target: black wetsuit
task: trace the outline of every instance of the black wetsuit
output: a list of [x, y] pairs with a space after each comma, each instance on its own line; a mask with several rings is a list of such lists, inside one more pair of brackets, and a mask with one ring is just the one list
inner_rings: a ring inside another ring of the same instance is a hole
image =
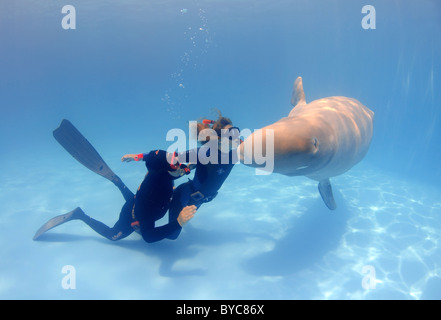
[[[226, 154], [216, 149], [217, 153], [217, 163], [209, 162], [207, 164], [206, 159], [211, 156], [209, 147], [203, 147], [187, 151], [183, 153], [178, 153], [179, 162], [193, 162], [197, 159], [196, 169], [194, 179], [180, 185], [175, 189], [169, 212], [169, 221], [176, 220], [184, 206], [194, 205], [198, 208], [204, 203], [211, 201], [217, 194], [219, 190], [227, 178], [237, 161], [237, 154], [235, 149]], [[178, 228], [170, 238], [177, 238], [181, 230]]]
[[131, 234], [135, 230], [132, 226], [132, 222], [139, 221], [139, 230], [144, 240], [149, 243], [158, 241], [167, 238], [176, 239], [171, 235], [180, 233], [181, 227], [177, 221], [177, 217], [164, 226], [155, 227], [155, 221], [163, 217], [169, 208], [170, 201], [173, 193], [174, 179], [168, 172], [171, 168], [166, 158], [166, 152], [161, 150], [156, 150], [144, 155], [143, 159], [145, 162], [148, 172], [138, 190], [136, 196], [127, 189], [123, 194], [126, 202], [122, 208], [119, 219], [112, 228], [86, 215], [80, 218], [98, 233], [110, 240], [116, 241], [124, 238]]

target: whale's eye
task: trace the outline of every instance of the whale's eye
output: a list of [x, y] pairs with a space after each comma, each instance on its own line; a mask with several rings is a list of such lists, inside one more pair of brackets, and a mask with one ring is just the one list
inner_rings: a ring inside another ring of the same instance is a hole
[[318, 139], [314, 137], [312, 140], [313, 146], [314, 146], [313, 149], [314, 147], [314, 152], [317, 152], [319, 147], [319, 143]]

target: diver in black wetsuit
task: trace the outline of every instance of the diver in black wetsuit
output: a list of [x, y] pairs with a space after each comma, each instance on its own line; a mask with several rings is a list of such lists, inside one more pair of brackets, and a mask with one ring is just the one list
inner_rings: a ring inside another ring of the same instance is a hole
[[190, 168], [178, 162], [175, 154], [168, 154], [164, 151], [159, 150], [144, 154], [123, 156], [122, 161], [128, 162], [133, 160], [137, 161], [141, 159], [145, 161], [148, 172], [144, 180], [141, 184], [136, 194], [133, 209], [131, 212], [131, 227], [139, 231], [146, 242], [155, 242], [167, 238], [172, 234], [181, 230], [182, 226], [192, 218], [196, 210], [196, 207], [187, 207], [175, 220], [170, 220], [168, 224], [159, 227], [155, 227], [155, 222], [164, 216], [168, 210], [171, 198], [173, 194], [174, 180], [184, 175], [190, 173]]
[[140, 232], [144, 240], [149, 243], [158, 241], [167, 238], [176, 233], [179, 233], [184, 225], [193, 217], [196, 210], [196, 206], [186, 206], [174, 220], [170, 220], [168, 224], [159, 227], [155, 227], [155, 221], [163, 217], [169, 208], [170, 201], [173, 193], [174, 180], [184, 175], [190, 173], [190, 168], [185, 165], [178, 162], [175, 154], [171, 154], [161, 150], [157, 150], [144, 154], [129, 154], [122, 157], [122, 161], [126, 162], [144, 160], [148, 171], [135, 196], [120, 180], [119, 183], [119, 188], [126, 201], [121, 210], [119, 218], [115, 225], [111, 228], [103, 223], [92, 218], [84, 213], [80, 207], [64, 215], [56, 217], [51, 221], [56, 221], [54, 226], [73, 220], [80, 220], [84, 222], [99, 234], [108, 239], [114, 241], [122, 239], [128, 236], [136, 230]]
[[[194, 179], [180, 185], [175, 189], [169, 211], [169, 222], [174, 221], [185, 207], [190, 206], [194, 206], [198, 209], [201, 205], [214, 199], [222, 185], [229, 175], [234, 166], [238, 161], [237, 153], [235, 148], [240, 144], [240, 131], [238, 127], [233, 127], [230, 119], [222, 117], [220, 113], [217, 121], [208, 120], [204, 120], [202, 124], [198, 124], [198, 133], [203, 130], [210, 128], [216, 132], [218, 143], [217, 147], [207, 147], [207, 143], [201, 147], [178, 154], [178, 159], [183, 162], [192, 162], [197, 159]], [[181, 230], [177, 229], [174, 234], [170, 239], [174, 239], [178, 237]], [[211, 140], [208, 136], [205, 144]], [[213, 156], [210, 152], [216, 152], [217, 154]]]

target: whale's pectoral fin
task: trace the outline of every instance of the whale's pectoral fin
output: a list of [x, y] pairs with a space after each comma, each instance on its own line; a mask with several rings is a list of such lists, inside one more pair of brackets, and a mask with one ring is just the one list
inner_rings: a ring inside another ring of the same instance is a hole
[[327, 207], [331, 210], [335, 210], [337, 206], [333, 196], [332, 187], [329, 179], [319, 181], [318, 188], [321, 196]]
[[[298, 77], [295, 82], [294, 85], [291, 99], [291, 103], [294, 107], [298, 105], [306, 104], [305, 94], [304, 94], [302, 78], [300, 77]], [[289, 117], [291, 114], [290, 112], [290, 114]]]

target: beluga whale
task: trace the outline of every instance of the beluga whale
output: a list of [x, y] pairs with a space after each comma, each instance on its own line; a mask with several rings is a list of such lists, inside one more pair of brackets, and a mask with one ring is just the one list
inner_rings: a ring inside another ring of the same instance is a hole
[[[323, 201], [329, 209], [334, 210], [337, 206], [333, 196], [330, 178], [340, 175], [346, 172], [363, 159], [367, 153], [372, 139], [374, 112], [355, 99], [342, 96], [334, 96], [320, 99], [307, 103], [305, 97], [302, 78], [298, 77], [295, 81], [291, 101], [293, 107], [288, 115], [274, 123], [257, 130], [248, 136], [238, 149], [239, 159], [243, 164], [288, 176], [305, 176], [318, 182], [318, 188]], [[262, 161], [257, 157], [264, 154], [266, 158], [273, 157], [273, 166], [262, 167]]]

